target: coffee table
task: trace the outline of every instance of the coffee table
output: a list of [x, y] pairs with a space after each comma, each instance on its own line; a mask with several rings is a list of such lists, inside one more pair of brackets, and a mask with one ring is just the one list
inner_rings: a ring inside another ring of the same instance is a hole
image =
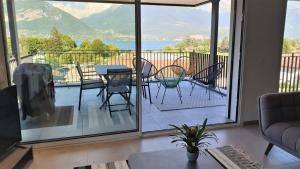
[[224, 169], [210, 154], [206, 153], [206, 155], [203, 155], [199, 156], [198, 160], [196, 163], [192, 163], [188, 162], [186, 155], [186, 150], [182, 149], [177, 149], [175, 150], [171, 150], [152, 152], [141, 153], [135, 154], [130, 156], [128, 162], [130, 169]]

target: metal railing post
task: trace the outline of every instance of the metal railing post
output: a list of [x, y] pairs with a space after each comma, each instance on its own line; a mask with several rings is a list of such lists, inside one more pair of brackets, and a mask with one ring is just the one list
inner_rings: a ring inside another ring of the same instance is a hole
[[[211, 26], [211, 36], [210, 53], [210, 66], [216, 64], [218, 60], [217, 52], [218, 42], [218, 35], [219, 17], [219, 6], [220, 0], [212, 0], [212, 9]], [[209, 79], [213, 80], [211, 84], [214, 89], [216, 86], [216, 82], [214, 78], [214, 74], [217, 68], [215, 66], [209, 73]]]

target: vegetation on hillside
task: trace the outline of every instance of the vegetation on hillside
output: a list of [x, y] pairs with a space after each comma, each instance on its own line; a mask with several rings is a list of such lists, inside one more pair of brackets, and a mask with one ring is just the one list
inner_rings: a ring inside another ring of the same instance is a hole
[[[169, 45], [166, 46], [162, 49], [165, 51], [170, 51], [179, 50], [183, 50], [181, 51], [187, 50], [189, 51], [194, 50], [197, 52], [206, 53], [210, 53], [210, 39], [201, 39], [187, 38], [182, 41], [177, 43], [175, 46]], [[297, 40], [285, 38], [284, 41], [283, 45], [283, 49], [282, 53], [284, 54], [295, 53], [300, 52], [300, 40]], [[226, 37], [218, 42], [218, 53], [225, 55], [229, 53], [229, 39], [230, 38]]]
[[[187, 38], [182, 41], [177, 43], [175, 46], [169, 45], [166, 46], [162, 49], [165, 51], [175, 51], [173, 50], [190, 51], [195, 50], [196, 52], [205, 53], [209, 53], [210, 51], [210, 39], [199, 39], [191, 38]], [[218, 52], [224, 54], [228, 54], [229, 50], [229, 38], [227, 37], [226, 36], [223, 40], [219, 41], [218, 48]]]
[[[53, 53], [61, 54], [65, 52], [78, 51], [93, 51], [97, 52], [111, 50], [119, 50], [119, 48], [118, 47], [114, 45], [106, 44], [100, 39], [95, 39], [91, 41], [88, 39], [83, 40], [83, 41], [80, 46], [77, 46], [76, 42], [72, 38], [72, 37], [66, 34], [64, 34], [60, 32], [54, 27], [51, 32], [49, 37], [43, 36], [42, 36], [20, 37], [20, 55], [23, 56], [29, 55], [33, 55], [39, 52], [40, 51], [49, 51]], [[10, 57], [12, 55], [11, 53], [12, 49], [11, 48], [10, 39], [8, 39], [8, 49]]]

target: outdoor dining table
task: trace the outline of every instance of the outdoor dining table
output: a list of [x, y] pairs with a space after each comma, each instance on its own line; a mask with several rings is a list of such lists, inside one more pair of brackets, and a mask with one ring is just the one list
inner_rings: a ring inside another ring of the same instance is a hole
[[[107, 80], [108, 80], [108, 78], [107, 73], [109, 69], [127, 69], [129, 68], [125, 65], [95, 65], [94, 68], [95, 66], [96, 73], [97, 75], [102, 76]], [[101, 110], [107, 103], [108, 101], [108, 99], [107, 97], [100, 107]], [[123, 94], [122, 96], [124, 97]], [[131, 104], [133, 105], [132, 102]]]
[[95, 66], [96, 73], [97, 75], [104, 76], [105, 78], [107, 77], [107, 73], [108, 69], [125, 69], [129, 68], [125, 65], [95, 65], [94, 68]]

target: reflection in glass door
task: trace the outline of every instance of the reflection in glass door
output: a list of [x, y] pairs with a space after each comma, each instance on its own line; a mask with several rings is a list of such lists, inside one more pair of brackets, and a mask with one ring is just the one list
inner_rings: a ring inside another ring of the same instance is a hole
[[[23, 142], [42, 141], [88, 136], [108, 135], [118, 133], [137, 132], [138, 128], [136, 68], [136, 35], [135, 6], [128, 4], [120, 4], [77, 2], [28, 0], [29, 1], [15, 0], [16, 29], [19, 40], [19, 47], [22, 66], [17, 68], [13, 81], [18, 86], [20, 103], [24, 110], [19, 114], [22, 118], [21, 123]], [[33, 78], [32, 73], [36, 74]]]

